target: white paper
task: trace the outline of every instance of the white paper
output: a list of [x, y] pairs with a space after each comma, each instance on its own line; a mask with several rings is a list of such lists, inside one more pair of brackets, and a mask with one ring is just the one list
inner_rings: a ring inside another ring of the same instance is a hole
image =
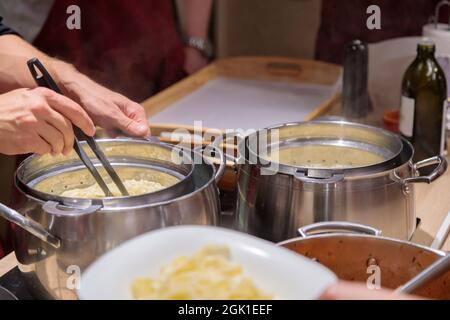
[[150, 122], [167, 123], [176, 123], [193, 126], [195, 121], [202, 121], [203, 127], [226, 129], [258, 129], [282, 123], [300, 121], [304, 120], [307, 115], [328, 99], [334, 95], [337, 86], [316, 85], [293, 83], [284, 83], [272, 81], [248, 80], [225, 78], [217, 78], [207, 83], [202, 87], [181, 99], [150, 118]]

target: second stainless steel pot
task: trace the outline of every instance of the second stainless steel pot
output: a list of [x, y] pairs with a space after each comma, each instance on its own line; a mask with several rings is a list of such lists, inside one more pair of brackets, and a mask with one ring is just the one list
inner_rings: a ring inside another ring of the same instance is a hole
[[[352, 123], [337, 121], [313, 121], [302, 123], [293, 123], [270, 128], [262, 134], [258, 132], [249, 136], [240, 143], [239, 150], [243, 158], [238, 165], [237, 205], [235, 225], [237, 229], [275, 242], [294, 237], [298, 226], [302, 226], [321, 221], [350, 221], [369, 225], [382, 230], [385, 235], [401, 239], [410, 239], [415, 229], [416, 219], [414, 199], [414, 183], [431, 183], [445, 172], [447, 165], [445, 158], [438, 156], [416, 163], [412, 163], [413, 149], [410, 143], [381, 129]], [[277, 131], [279, 143], [297, 143], [296, 140], [337, 145], [361, 145], [365, 150], [376, 149], [386, 149], [391, 156], [374, 165], [351, 168], [331, 168], [299, 167], [281, 164], [274, 167], [260, 160], [263, 156], [251, 145], [259, 145], [251, 140], [269, 139], [272, 131]], [[426, 166], [435, 166], [433, 172], [426, 176], [418, 176], [418, 169]]]
[[[91, 200], [85, 199], [65, 199], [60, 202], [46, 199], [52, 194], [45, 194], [45, 199], [29, 193], [30, 188], [21, 188], [22, 184], [17, 185], [27, 198], [27, 202], [16, 212], [4, 206], [0, 210], [1, 215], [21, 227], [15, 229], [15, 253], [21, 270], [34, 296], [41, 298], [74, 299], [81, 272], [99, 256], [126, 240], [151, 230], [168, 226], [188, 224], [213, 225], [219, 224], [220, 207], [216, 182], [223, 171], [223, 162], [217, 172], [209, 161], [197, 161], [204, 157], [198, 152], [189, 152], [193, 167], [191, 173], [192, 189], [171, 199], [152, 203], [146, 195], [124, 198], [116, 198]], [[169, 159], [172, 147], [143, 141], [123, 140], [98, 141], [107, 155], [111, 157], [113, 165], [118, 165], [122, 159], [128, 163], [139, 160], [140, 165], [158, 160], [165, 161]], [[30, 167], [36, 170], [36, 176], [31, 171], [28, 176], [31, 182], [38, 175], [41, 162], [47, 163], [48, 159], [35, 157], [36, 164]], [[18, 179], [22, 178], [26, 166], [20, 168], [16, 174]], [[58, 163], [53, 163], [50, 168], [58, 167]]]

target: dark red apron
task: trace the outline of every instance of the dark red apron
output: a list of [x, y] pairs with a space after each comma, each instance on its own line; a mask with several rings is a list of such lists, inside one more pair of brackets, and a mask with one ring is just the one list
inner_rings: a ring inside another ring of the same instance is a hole
[[[38, 48], [47, 53], [72, 63], [80, 70], [111, 89], [122, 93], [132, 99], [138, 101], [142, 101], [158, 91], [181, 79], [184, 75], [183, 70], [184, 56], [183, 47], [175, 24], [172, 0], [57, 0], [54, 5], [43, 28], [34, 43]], [[81, 30], [69, 30], [66, 26], [66, 22], [69, 15], [66, 11], [69, 5], [78, 5], [81, 10]]]
[[[341, 64], [343, 60], [345, 44], [355, 39], [359, 39], [368, 43], [381, 41], [392, 38], [410, 36], [420, 36], [422, 33], [422, 26], [426, 24], [430, 16], [434, 14], [434, 9], [439, 0], [351, 0], [322, 0], [321, 24], [316, 43], [316, 58], [320, 60]], [[374, 4], [379, 6], [381, 10], [381, 30], [368, 30], [366, 23], [369, 16], [366, 11], [369, 6]]]

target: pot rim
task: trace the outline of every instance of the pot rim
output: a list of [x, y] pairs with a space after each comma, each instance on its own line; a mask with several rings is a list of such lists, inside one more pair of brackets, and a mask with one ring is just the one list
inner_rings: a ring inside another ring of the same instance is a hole
[[[16, 187], [23, 189], [27, 193], [33, 194], [35, 197], [44, 198], [49, 201], [76, 202], [82, 204], [91, 203], [100, 205], [106, 202], [112, 202], [127, 201], [141, 197], [152, 198], [165, 200], [165, 195], [172, 192], [178, 194], [187, 185], [188, 185], [193, 173], [194, 165], [190, 162], [187, 173], [184, 177], [174, 184], [163, 189], [154, 192], [131, 196], [105, 197], [101, 199], [93, 199], [65, 197], [51, 194], [37, 190], [32, 187], [28, 186], [28, 183], [24, 181], [19, 177], [19, 174], [30, 162], [42, 156], [35, 154], [33, 154], [20, 163], [14, 175]], [[150, 145], [164, 149], [170, 152], [178, 148], [182, 153], [182, 157], [188, 161], [192, 161], [192, 157], [183, 149], [162, 142], [158, 143], [144, 139], [130, 138], [122, 138], [116, 139], [109, 138], [95, 140], [101, 144], [116, 143], [126, 143]], [[74, 166], [74, 169], [83, 167], [81, 161], [78, 165]], [[87, 145], [85, 141], [81, 141], [81, 145]], [[183, 163], [184, 167], [187, 164]]]
[[[99, 199], [84, 199], [61, 197], [55, 201], [61, 207], [67, 210], [63, 215], [70, 216], [79, 216], [89, 212], [89, 210], [84, 210], [97, 206], [101, 207], [96, 211], [120, 211], [130, 209], [138, 209], [150, 207], [164, 206], [173, 202], [183, 200], [201, 192], [215, 182], [215, 174], [216, 170], [214, 164], [209, 160], [202, 156], [200, 152], [191, 149], [191, 154], [195, 154], [203, 160], [201, 164], [192, 163], [192, 169], [189, 173], [189, 177], [194, 176], [197, 166], [208, 166], [211, 170], [211, 174], [209, 178], [202, 186], [195, 188], [190, 192], [176, 196], [173, 198], [150, 203], [138, 204], [125, 203], [123, 206], [108, 206], [108, 201], [119, 201], [125, 198], [132, 198], [137, 202], [140, 196], [144, 201], [146, 194], [130, 197], [114, 197]], [[24, 160], [19, 166], [14, 175], [14, 178], [17, 189], [28, 198], [38, 202], [39, 204], [44, 205], [44, 204], [55, 200], [47, 199], [42, 199], [32, 193], [27, 192], [28, 187], [24, 189], [22, 185], [27, 185], [21, 181], [19, 181], [18, 174], [19, 169], [24, 165], [25, 161], [30, 161], [38, 155], [32, 155]], [[99, 139], [99, 141], [112, 142], [124, 142], [129, 141], [145, 143], [147, 140], [133, 139]], [[176, 147], [162, 142], [157, 144], [149, 141], [147, 143], [164, 147]], [[76, 212], [77, 209], [82, 209], [84, 212]], [[175, 187], [178, 183], [174, 185]]]
[[[119, 207], [102, 207], [95, 212], [100, 212], [105, 211], [112, 212], [117, 211], [117, 212], [131, 209], [135, 210], [144, 208], [162, 206], [172, 203], [172, 202], [181, 201], [201, 192], [215, 182], [214, 175], [213, 173], [210, 179], [203, 185], [197, 189], [187, 194], [171, 199], [153, 203]], [[24, 194], [28, 198], [38, 202], [41, 206], [48, 202], [48, 200], [39, 199], [31, 195], [29, 195], [19, 188], [18, 188], [20, 192]], [[59, 204], [63, 207], [74, 210], [79, 209], [75, 206], [71, 206], [70, 204]], [[66, 216], [79, 216], [80, 214], [78, 213], [67, 211]], [[92, 202], [89, 207], [95, 205]], [[47, 212], [49, 214], [53, 214], [48, 212]]]
[[[276, 173], [294, 175], [298, 172], [302, 172], [312, 170], [331, 173], [335, 172], [343, 174], [346, 176], [356, 176], [389, 171], [398, 168], [412, 160], [414, 153], [414, 149], [411, 143], [404, 138], [381, 128], [364, 124], [356, 123], [343, 120], [311, 120], [313, 121], [292, 122], [275, 125], [259, 130], [245, 137], [240, 143], [238, 150], [245, 150], [244, 155], [245, 162], [248, 163], [248, 157], [247, 153], [251, 153], [256, 157], [257, 161], [255, 165], [266, 170], [270, 170], [271, 162], [259, 156], [258, 154], [248, 147], [248, 143], [249, 139], [258, 135], [261, 131], [284, 128], [294, 126], [308, 126], [318, 124], [328, 124], [340, 126], [350, 126], [370, 130], [385, 136], [389, 138], [400, 142], [400, 150], [392, 157], [382, 162], [367, 166], [348, 168], [321, 168], [294, 166], [278, 163]], [[263, 165], [261, 160], [269, 163]]]
[[332, 238], [336, 237], [355, 238], [366, 238], [373, 239], [390, 243], [394, 243], [402, 245], [406, 245], [411, 246], [418, 249], [427, 251], [436, 254], [440, 256], [445, 256], [446, 254], [443, 250], [437, 249], [432, 248], [425, 245], [414, 243], [410, 241], [397, 239], [391, 237], [370, 235], [366, 234], [349, 233], [341, 232], [332, 232], [334, 233], [321, 234], [309, 235], [305, 237], [298, 237], [289, 239], [276, 243], [277, 246], [282, 246], [302, 241], [312, 240], [320, 238]]

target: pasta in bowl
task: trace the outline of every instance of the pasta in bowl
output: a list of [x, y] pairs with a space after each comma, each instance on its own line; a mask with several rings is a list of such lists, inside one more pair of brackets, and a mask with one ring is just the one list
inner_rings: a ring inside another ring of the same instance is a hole
[[209, 245], [204, 247], [194, 254], [190, 256], [181, 256], [177, 257], [169, 264], [162, 267], [157, 277], [153, 278], [139, 278], [135, 280], [132, 285], [133, 299], [193, 300], [260, 300], [271, 299], [272, 296], [260, 290], [249, 276], [245, 274], [243, 267], [235, 263], [231, 259], [231, 254], [228, 246], [218, 245]]
[[[177, 226], [152, 231], [128, 241], [105, 254], [87, 268], [82, 274], [80, 288], [77, 292], [79, 298], [90, 300], [94, 299], [107, 300], [156, 299], [184, 298], [189, 299], [232, 299], [234, 294], [239, 297], [244, 291], [227, 289], [231, 282], [244, 283], [245, 292], [254, 292], [241, 299], [251, 299], [257, 296], [261, 299], [317, 299], [327, 287], [336, 282], [336, 275], [320, 264], [272, 243], [240, 232], [211, 226]], [[180, 272], [188, 278], [187, 282], [192, 281], [190, 269], [196, 274], [197, 265], [186, 262], [197, 258], [203, 263], [220, 263], [218, 275], [214, 270], [207, 278], [208, 282], [215, 276], [222, 277], [222, 281], [213, 280], [212, 284], [225, 286], [225, 290], [214, 288], [212, 295], [194, 294], [181, 290], [176, 286], [174, 291], [155, 291], [154, 285], [164, 285], [165, 276], [178, 274], [171, 269], [173, 261], [181, 258], [181, 264], [186, 272]], [[227, 272], [237, 278], [224, 276]], [[142, 291], [136, 291], [142, 289], [141, 285], [148, 286]], [[172, 298], [167, 292], [176, 293]], [[151, 282], [138, 282], [143, 279]], [[169, 268], [164, 271], [160, 268]]]

